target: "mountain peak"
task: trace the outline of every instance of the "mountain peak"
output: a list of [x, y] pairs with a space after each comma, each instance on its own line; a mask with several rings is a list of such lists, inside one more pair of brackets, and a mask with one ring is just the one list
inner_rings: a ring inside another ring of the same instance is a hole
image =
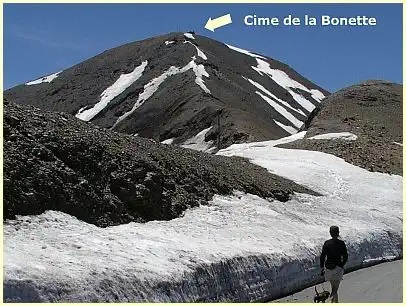
[[184, 32], [174, 32], [113, 48], [63, 71], [29, 82], [6, 91], [5, 96], [18, 103], [29, 104], [48, 110], [63, 111], [74, 115], [78, 118], [119, 132], [151, 138], [161, 142], [172, 138], [172, 143], [186, 146], [199, 139], [195, 147], [213, 151], [237, 142], [280, 138], [297, 132], [313, 110], [328, 93], [300, 75], [288, 66], [274, 59], [202, 36], [192, 31]]

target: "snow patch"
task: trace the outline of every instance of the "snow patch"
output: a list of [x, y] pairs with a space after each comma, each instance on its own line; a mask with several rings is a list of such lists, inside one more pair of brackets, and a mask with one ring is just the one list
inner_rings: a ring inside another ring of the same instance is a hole
[[175, 41], [165, 41], [165, 45], [173, 44]]
[[393, 143], [400, 146], [404, 146], [403, 145], [402, 143], [394, 142]]
[[315, 101], [319, 102], [325, 97], [323, 93], [316, 89], [308, 89], [307, 87], [291, 78], [283, 71], [281, 70], [271, 68], [269, 63], [258, 58], [256, 58], [257, 62], [257, 67], [251, 66], [256, 71], [261, 75], [267, 75], [280, 86], [289, 92], [295, 101], [299, 103], [305, 109], [310, 112], [314, 110], [315, 106], [311, 102], [301, 95], [297, 93], [291, 89], [299, 89], [310, 93], [312, 97]]
[[192, 45], [196, 48], [198, 56], [205, 60], [207, 60], [207, 57], [206, 56], [196, 45], [189, 41], [185, 41], [184, 43], [188, 43]]
[[102, 92], [100, 101], [90, 108], [85, 110], [82, 107], [76, 115], [76, 117], [84, 121], [89, 121], [92, 119], [106, 107], [112, 100], [123, 92], [141, 77], [149, 61], [143, 61], [141, 65], [137, 66], [131, 73], [126, 74], [122, 74], [115, 83]]
[[195, 80], [196, 84], [200, 86], [205, 92], [210, 94], [211, 93], [210, 91], [204, 83], [203, 76], [208, 77], [209, 77], [209, 75], [206, 71], [204, 65], [201, 64], [197, 65], [196, 64], [193, 60], [192, 63], [192, 67], [196, 77]]
[[274, 94], [265, 88], [265, 87], [258, 83], [250, 79], [243, 76], [244, 79], [248, 81], [253, 85], [271, 97], [272, 99], [281, 103], [285, 106], [298, 113], [306, 117], [307, 117], [305, 113], [302, 110], [294, 108], [290, 104], [274, 95]]
[[168, 144], [169, 145], [173, 143], [176, 138], [172, 138], [164, 140], [160, 143], [164, 144]]
[[190, 39], [195, 39], [195, 36], [194, 38], [193, 34], [189, 33], [184, 33], [184, 36]]
[[357, 139], [357, 136], [354, 134], [347, 132], [342, 132], [338, 133], [330, 133], [322, 134], [307, 138], [310, 139], [317, 139], [321, 140], [332, 139], [341, 139], [351, 141], [353, 141]]
[[304, 123], [298, 119], [290, 113], [282, 106], [267, 96], [258, 91], [256, 91], [256, 95], [257, 94], [260, 96], [271, 106], [280, 114], [285, 118], [291, 122], [292, 124], [298, 128], [300, 128]]
[[205, 141], [206, 134], [214, 127], [210, 127], [205, 129], [200, 132], [195, 136], [185, 141], [181, 146], [185, 148], [194, 149], [192, 150], [202, 151], [207, 153], [211, 153], [215, 148], [214, 146], [213, 148], [213, 141]]
[[250, 51], [243, 49], [227, 44], [226, 45], [227, 47], [233, 50], [247, 55], [253, 57], [258, 58], [267, 59], [267, 58], [256, 54], [251, 52], [252, 51]]
[[130, 111], [127, 112], [118, 118], [116, 122], [112, 128], [114, 127], [133, 113], [148, 99], [156, 92], [161, 84], [170, 76], [186, 72], [191, 68], [194, 72], [196, 77], [195, 80], [196, 84], [200, 86], [206, 93], [211, 93], [204, 83], [203, 76], [209, 77], [209, 75], [202, 64], [197, 65], [193, 59], [187, 65], [182, 68], [172, 66], [161, 75], [155, 78], [148, 83], [144, 87], [144, 91], [139, 95], [137, 100]]
[[321, 102], [325, 97], [325, 95], [320, 91], [316, 89], [310, 89], [310, 91], [309, 91], [311, 94], [313, 98], [314, 99], [319, 102]]
[[51, 82], [58, 77], [58, 75], [63, 71], [60, 71], [53, 74], [40, 78], [36, 80], [25, 83], [25, 85], [35, 85], [40, 84], [45, 82], [49, 83]]
[[298, 130], [290, 126], [286, 125], [283, 124], [274, 119], [273, 119], [276, 124], [286, 131], [292, 135], [293, 134], [297, 133], [298, 131]]

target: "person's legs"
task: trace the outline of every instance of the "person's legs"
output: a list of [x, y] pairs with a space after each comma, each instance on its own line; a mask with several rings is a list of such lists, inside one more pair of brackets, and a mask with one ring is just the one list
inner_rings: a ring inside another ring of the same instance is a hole
[[332, 280], [330, 281], [331, 285], [331, 294], [332, 300], [331, 298], [332, 303], [338, 303], [338, 289], [340, 284], [340, 280]]

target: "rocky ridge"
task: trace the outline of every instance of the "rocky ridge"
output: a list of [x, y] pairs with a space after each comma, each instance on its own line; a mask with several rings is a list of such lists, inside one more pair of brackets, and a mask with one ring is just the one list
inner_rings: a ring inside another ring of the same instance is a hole
[[403, 162], [402, 158], [403, 146], [402, 136], [403, 132], [403, 119], [402, 110], [403, 104], [402, 85], [378, 80], [371, 80], [345, 88], [327, 97], [306, 124], [307, 129], [306, 138], [321, 134], [329, 133], [348, 132], [355, 134], [358, 139], [351, 141], [336, 139], [326, 140], [304, 139], [283, 145], [279, 147], [309, 150], [316, 150], [335, 155], [342, 158], [348, 162], [366, 169], [370, 171], [401, 175], [403, 171]]

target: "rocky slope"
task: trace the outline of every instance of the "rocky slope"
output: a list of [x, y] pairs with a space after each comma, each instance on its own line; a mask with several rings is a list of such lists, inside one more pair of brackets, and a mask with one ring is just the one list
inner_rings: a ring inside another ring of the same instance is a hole
[[290, 181], [268, 173], [265, 169], [254, 165], [241, 158], [229, 158], [207, 154], [183, 148], [161, 144], [147, 139], [118, 133], [83, 122], [68, 114], [45, 112], [31, 106], [23, 106], [4, 100], [4, 218], [9, 219], [19, 215], [36, 215], [48, 210], [61, 211], [75, 216], [81, 220], [101, 226], [106, 226], [125, 223], [132, 221], [165, 220], [177, 217], [188, 208], [204, 204], [215, 194], [231, 194], [235, 189], [284, 201], [288, 200], [293, 191], [316, 194]]
[[202, 146], [194, 147], [201, 150], [216, 149], [218, 140], [221, 149], [233, 143], [274, 139], [286, 136], [298, 130], [311, 112], [328, 93], [321, 88], [300, 75], [287, 65], [271, 58], [254, 54], [199, 35], [187, 33], [170, 33], [165, 35], [127, 44], [107, 51], [61, 72], [12, 88], [4, 92], [4, 96], [20, 104], [33, 105], [45, 110], [60, 111], [75, 115], [82, 120], [91, 122], [102, 127], [129, 134], [135, 134], [160, 141], [166, 140], [174, 144], [190, 144], [192, 138], [200, 133]]
[[402, 139], [403, 123], [403, 108], [402, 85], [392, 83], [384, 81], [372, 80], [343, 89], [331, 95], [324, 100], [319, 110], [314, 113], [313, 118], [306, 123], [307, 131], [306, 138], [325, 133], [350, 132], [357, 136], [357, 140], [351, 141], [338, 139], [330, 140], [305, 139], [280, 146], [287, 148], [296, 148], [308, 150], [316, 150], [336, 155], [351, 163], [371, 171], [402, 175], [403, 166], [402, 159], [403, 143]]

